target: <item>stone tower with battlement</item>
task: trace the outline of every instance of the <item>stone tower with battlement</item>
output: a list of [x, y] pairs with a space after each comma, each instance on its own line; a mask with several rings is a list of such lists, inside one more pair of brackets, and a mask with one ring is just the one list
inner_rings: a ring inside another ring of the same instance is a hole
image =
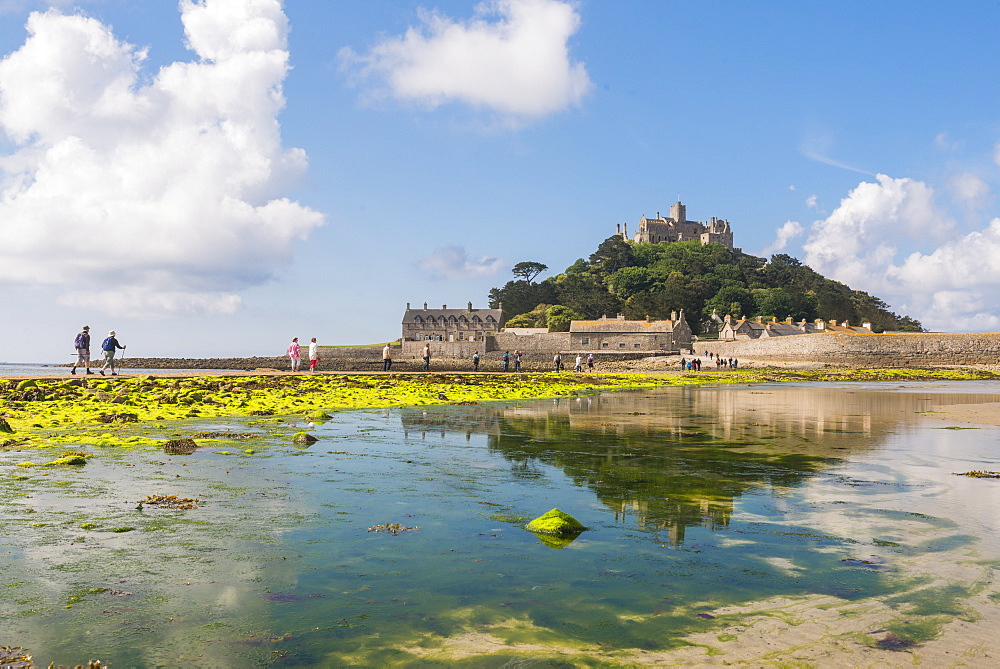
[[[670, 206], [670, 215], [663, 218], [658, 211], [655, 218], [648, 218], [643, 215], [639, 221], [639, 229], [630, 241], [642, 243], [653, 243], [698, 240], [703, 244], [716, 243], [722, 244], [730, 249], [734, 249], [733, 236], [729, 221], [712, 217], [708, 222], [688, 221], [686, 217], [686, 206], [679, 201]], [[627, 226], [618, 225], [616, 233], [628, 242]]]

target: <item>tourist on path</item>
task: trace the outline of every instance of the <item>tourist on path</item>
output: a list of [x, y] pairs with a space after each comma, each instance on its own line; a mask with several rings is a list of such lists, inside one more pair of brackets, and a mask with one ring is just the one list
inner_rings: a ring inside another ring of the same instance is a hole
[[503, 360], [503, 372], [509, 372], [510, 362], [511, 356], [509, 351], [504, 353]]
[[309, 353], [310, 369], [310, 373], [315, 373], [317, 365], [320, 359], [318, 349], [317, 338], [313, 337], [310, 342], [308, 351]]
[[589, 371], [593, 371], [595, 359], [592, 353], [588, 354], [587, 362], [588, 368]]
[[100, 375], [104, 375], [104, 369], [110, 366], [112, 376], [116, 375], [114, 361], [115, 354], [117, 349], [125, 350], [126, 347], [120, 344], [116, 338], [116, 333], [112, 330], [102, 344], [102, 349], [105, 361], [103, 366], [99, 371]]
[[287, 354], [290, 359], [291, 371], [295, 372], [299, 371], [301, 360], [301, 347], [298, 341], [298, 337], [293, 337], [293, 338], [287, 350]]
[[431, 355], [429, 343], [425, 344], [422, 357], [424, 362], [423, 371], [430, 371], [430, 363]]
[[521, 365], [521, 354], [519, 350], [515, 350], [513, 357], [514, 359], [514, 371], [519, 373]]
[[473, 366], [475, 372], [478, 372], [479, 368], [480, 360], [480, 356], [478, 351], [474, 351], [472, 358]]
[[94, 374], [90, 369], [90, 339], [89, 326], [85, 325], [75, 339], [74, 345], [77, 355], [77, 359], [71, 370], [71, 374], [76, 374], [76, 369], [78, 365], [84, 365], [87, 374]]
[[553, 358], [553, 362], [555, 371], [560, 371], [562, 367], [562, 358], [561, 353], [557, 352]]
[[578, 354], [575, 359], [575, 371], [579, 372], [583, 372], [583, 360], [582, 355]]
[[383, 371], [387, 372], [391, 370], [392, 362], [391, 347], [388, 342], [384, 347], [382, 352], [383, 366]]

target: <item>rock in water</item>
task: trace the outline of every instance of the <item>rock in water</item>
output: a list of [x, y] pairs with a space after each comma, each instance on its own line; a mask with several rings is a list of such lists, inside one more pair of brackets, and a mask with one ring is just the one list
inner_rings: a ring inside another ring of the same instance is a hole
[[586, 529], [582, 524], [570, 515], [555, 508], [528, 523], [524, 528], [534, 533], [559, 536], [578, 535]]
[[173, 454], [186, 455], [194, 453], [197, 448], [197, 444], [193, 439], [187, 438], [168, 440], [163, 447], [164, 452], [168, 454]]
[[314, 443], [319, 440], [306, 432], [298, 432], [293, 435], [293, 443], [300, 444], [310, 444]]

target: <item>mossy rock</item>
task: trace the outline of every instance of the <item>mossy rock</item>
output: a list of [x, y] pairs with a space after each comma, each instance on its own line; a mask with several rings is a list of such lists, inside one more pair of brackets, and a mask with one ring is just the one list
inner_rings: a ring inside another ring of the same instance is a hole
[[14, 434], [15, 431], [6, 420], [2, 417], [0, 417], [0, 433]]
[[524, 528], [534, 533], [562, 537], [578, 535], [587, 529], [582, 524], [570, 515], [555, 508], [528, 523]]
[[331, 416], [322, 410], [317, 410], [308, 415], [308, 418], [314, 420], [327, 420], [331, 419]]
[[87, 460], [85, 457], [78, 455], [70, 455], [45, 463], [45, 466], [78, 466], [87, 464]]
[[16, 389], [18, 391], [23, 391], [29, 389], [38, 387], [37, 382], [33, 380], [23, 380], [17, 384]]
[[198, 448], [196, 443], [193, 439], [187, 438], [168, 440], [163, 446], [164, 452], [168, 454], [187, 455], [194, 453]]
[[312, 444], [318, 441], [318, 439], [312, 435], [306, 432], [299, 432], [294, 434], [292, 439], [293, 443], [300, 444]]

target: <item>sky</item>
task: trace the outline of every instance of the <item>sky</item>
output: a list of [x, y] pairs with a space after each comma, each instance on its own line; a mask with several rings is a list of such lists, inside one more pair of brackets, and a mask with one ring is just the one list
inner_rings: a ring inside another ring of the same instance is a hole
[[956, 8], [939, 2], [685, 2], [669, 0], [293, 0], [59, 0], [0, 0], [0, 362], [69, 362], [74, 336], [86, 323], [98, 339], [113, 328], [131, 357], [219, 357], [282, 354], [292, 336], [329, 345], [369, 344], [398, 338], [405, 304], [486, 307], [489, 289], [511, 281], [514, 263], [536, 260], [557, 273], [591, 252], [621, 224], [630, 226], [683, 200], [689, 220], [728, 219], [738, 247], [754, 255], [790, 254], [825, 275], [875, 295], [935, 331], [1000, 331], [1000, 77], [999, 2], [972, 0]]

